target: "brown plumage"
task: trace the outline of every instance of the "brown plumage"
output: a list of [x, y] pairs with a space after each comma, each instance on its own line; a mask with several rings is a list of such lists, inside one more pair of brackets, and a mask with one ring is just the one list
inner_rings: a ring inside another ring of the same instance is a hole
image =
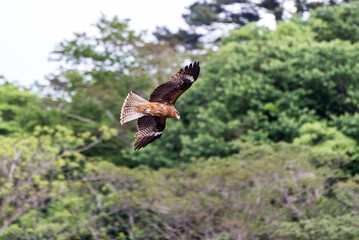
[[176, 101], [198, 78], [200, 71], [199, 62], [194, 62], [182, 69], [181, 69], [166, 82], [158, 86], [151, 94], [147, 101], [132, 91], [128, 95], [122, 107], [121, 116], [121, 124], [137, 119], [137, 127], [138, 131], [135, 136], [136, 140], [134, 146], [134, 150], [144, 147], [155, 140], [161, 137], [166, 125], [166, 118], [175, 118], [179, 120], [180, 116], [174, 105]]

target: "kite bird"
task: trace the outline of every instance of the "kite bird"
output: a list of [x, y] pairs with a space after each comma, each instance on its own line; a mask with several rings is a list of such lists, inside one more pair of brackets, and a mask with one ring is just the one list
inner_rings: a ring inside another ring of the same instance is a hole
[[182, 69], [181, 69], [166, 82], [156, 88], [151, 94], [148, 100], [141, 97], [132, 91], [128, 95], [122, 107], [121, 114], [121, 124], [137, 119], [137, 127], [138, 131], [135, 135], [136, 139], [134, 146], [134, 151], [144, 147], [150, 143], [161, 137], [166, 125], [166, 118], [175, 118], [180, 121], [180, 113], [175, 109], [174, 105], [177, 99], [195, 82], [199, 75], [200, 71], [199, 62], [194, 62]]

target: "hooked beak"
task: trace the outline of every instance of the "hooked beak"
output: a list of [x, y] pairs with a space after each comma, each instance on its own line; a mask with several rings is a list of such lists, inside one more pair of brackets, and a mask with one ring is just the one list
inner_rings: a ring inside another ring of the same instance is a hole
[[178, 120], [180, 120], [180, 116], [178, 114], [177, 119]]

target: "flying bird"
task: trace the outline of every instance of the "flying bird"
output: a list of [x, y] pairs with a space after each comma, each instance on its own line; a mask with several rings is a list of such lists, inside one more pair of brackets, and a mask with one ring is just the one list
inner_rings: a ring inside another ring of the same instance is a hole
[[197, 61], [190, 64], [183, 69], [180, 69], [176, 74], [172, 75], [168, 81], [158, 86], [151, 94], [148, 100], [143, 98], [132, 91], [127, 96], [121, 110], [121, 125], [133, 120], [137, 119], [137, 127], [138, 131], [135, 135], [136, 138], [134, 146], [134, 150], [137, 150], [146, 146], [150, 143], [161, 137], [166, 125], [166, 118], [175, 118], [180, 121], [180, 113], [175, 109], [174, 105], [177, 99], [188, 89], [189, 89], [199, 76], [200, 70], [199, 62]]

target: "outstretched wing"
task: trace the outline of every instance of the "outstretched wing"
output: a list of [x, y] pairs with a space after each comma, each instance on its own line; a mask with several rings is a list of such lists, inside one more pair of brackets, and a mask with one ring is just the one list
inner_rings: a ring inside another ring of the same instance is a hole
[[199, 62], [197, 61], [185, 67], [185, 70], [181, 69], [177, 73], [170, 77], [170, 80], [160, 85], [154, 90], [150, 96], [149, 101], [154, 102], [168, 103], [174, 105], [177, 99], [195, 82], [199, 75], [200, 71]]
[[153, 116], [143, 116], [137, 120], [137, 127], [138, 131], [135, 135], [136, 139], [134, 146], [134, 150], [137, 150], [143, 147], [144, 147], [150, 143], [161, 137], [162, 133], [165, 128], [166, 124], [166, 118]]

